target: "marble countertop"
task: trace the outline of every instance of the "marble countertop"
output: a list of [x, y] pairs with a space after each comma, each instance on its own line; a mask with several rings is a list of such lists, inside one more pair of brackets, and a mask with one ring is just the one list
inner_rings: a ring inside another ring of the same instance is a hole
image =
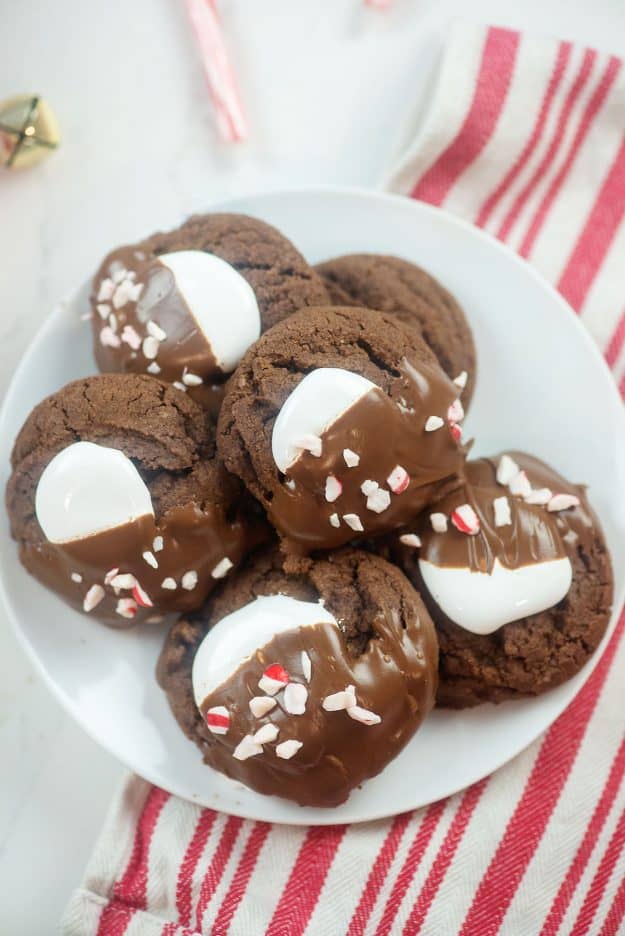
[[[232, 195], [316, 183], [375, 186], [383, 176], [410, 115], [416, 116], [427, 98], [428, 86], [451, 18], [460, 17], [557, 35], [625, 55], [625, 4], [620, 0], [597, 0], [578, 5], [559, 0], [395, 0], [387, 13], [365, 10], [360, 0], [222, 0], [221, 7], [250, 125], [250, 141], [235, 148], [216, 141], [208, 97], [182, 0], [58, 0], [53, 4], [40, 0], [0, 1], [5, 21], [0, 37], [0, 98], [27, 91], [44, 94], [57, 112], [64, 140], [60, 151], [41, 167], [19, 174], [0, 171], [0, 397], [4, 394], [17, 360], [54, 302], [90, 274], [109, 247], [177, 223], [182, 217]], [[0, 879], [3, 893], [0, 930], [26, 936], [52, 933], [72, 888], [77, 884], [123, 769], [64, 714], [19, 648], [0, 607]]]

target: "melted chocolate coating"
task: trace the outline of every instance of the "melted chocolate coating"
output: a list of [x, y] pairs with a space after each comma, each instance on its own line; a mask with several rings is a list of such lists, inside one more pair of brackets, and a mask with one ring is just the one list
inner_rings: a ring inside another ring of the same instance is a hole
[[117, 321], [117, 334], [121, 335], [125, 326], [133, 327], [142, 342], [148, 336], [147, 321], [154, 321], [167, 336], [159, 345], [156, 361], [159, 368], [158, 377], [167, 382], [181, 382], [186, 371], [202, 379], [202, 384], [187, 389], [191, 397], [215, 414], [219, 411], [223, 394], [223, 382], [227, 376], [222, 372], [214, 358], [211, 348], [178, 288], [172, 271], [153, 257], [147, 258], [133, 246], [120, 247], [96, 274], [91, 300], [94, 324], [94, 352], [99, 369], [104, 372], [145, 372], [152, 361], [144, 356], [141, 347], [135, 349], [122, 340], [117, 348], [104, 344], [100, 338], [101, 330], [109, 320], [101, 317], [98, 311], [99, 302], [97, 296], [101, 281], [118, 267], [136, 273], [134, 282], [144, 287], [137, 301], [129, 300], [120, 309], [110, 308]]
[[[405, 746], [432, 707], [437, 683], [437, 643], [432, 623], [420, 599], [401, 573], [383, 560], [355, 550], [343, 550], [324, 560], [283, 559], [277, 551], [261, 553], [227, 583], [224, 590], [199, 619], [174, 624], [159, 660], [158, 675], [182, 728], [202, 748], [206, 763], [262, 793], [283, 796], [303, 805], [332, 806], [345, 801], [353, 788], [381, 771]], [[260, 594], [279, 594], [311, 601], [323, 599], [326, 608], [339, 622], [338, 627], [324, 622], [279, 634], [257, 652], [204, 700], [201, 711], [221, 704], [227, 707], [231, 719], [226, 735], [211, 734], [196, 708], [190, 683], [193, 657], [207, 629], [231, 611], [240, 608]], [[292, 681], [306, 685], [308, 696], [304, 715], [292, 715], [284, 710], [284, 691], [274, 696], [278, 704], [266, 715], [256, 719], [249, 709], [250, 698], [264, 694], [257, 684], [267, 666], [276, 663], [286, 669]], [[369, 726], [352, 719], [345, 711], [325, 711], [321, 704], [325, 697], [345, 689], [353, 684], [358, 705], [380, 716], [381, 723]], [[276, 741], [264, 745], [263, 753], [241, 761], [232, 756], [240, 740], [270, 722], [280, 730]], [[274, 748], [290, 738], [302, 741], [302, 747], [288, 761], [277, 756]], [[307, 651], [312, 665], [310, 682], [306, 681], [301, 662], [301, 651]], [[357, 627], [370, 627], [366, 634]]]
[[[472, 506], [480, 521], [480, 531], [473, 536], [458, 531], [450, 522], [446, 533], [435, 533], [430, 522], [430, 510], [424, 513], [416, 528], [422, 542], [418, 557], [440, 567], [469, 568], [474, 571], [491, 573], [496, 559], [505, 567], [512, 569], [527, 565], [565, 557], [580, 544], [589, 550], [597, 521], [589, 507], [584, 487], [567, 482], [554, 470], [534, 457], [518, 452], [509, 452], [510, 456], [526, 474], [533, 488], [548, 488], [554, 493], [573, 494], [580, 499], [580, 506], [557, 512], [549, 512], [545, 506], [528, 504], [521, 497], [512, 495], [507, 487], [496, 482], [497, 468], [501, 455], [466, 462], [462, 484], [453, 492], [436, 504], [433, 510], [450, 516], [455, 509], [465, 503]], [[504, 496], [508, 498], [511, 514], [511, 524], [497, 527], [494, 521], [493, 499]]]
[[[441, 483], [455, 474], [461, 462], [461, 451], [447, 424], [433, 432], [425, 432], [426, 415], [446, 412], [457, 395], [452, 384], [442, 378], [441, 372], [422, 363], [418, 371], [405, 359], [402, 364], [403, 402], [401, 406], [380, 389], [372, 390], [350, 407], [322, 435], [322, 452], [319, 458], [305, 451], [288, 470], [283, 483], [268, 506], [269, 519], [283, 535], [311, 549], [336, 547], [355, 537], [358, 533], [343, 520], [345, 515], [355, 514], [361, 521], [365, 535], [374, 535], [401, 526], [408, 517], [421, 510], [441, 490]], [[388, 477], [398, 464], [408, 472], [410, 480], [406, 489], [397, 494], [391, 493], [389, 507], [378, 514], [367, 507], [367, 498], [360, 488], [364, 481], [372, 480], [389, 492]], [[334, 502], [328, 502], [325, 495], [326, 480], [331, 474], [342, 484], [342, 492]], [[356, 467], [347, 467], [343, 454], [346, 447], [361, 456]], [[329, 518], [336, 513], [340, 517], [340, 527], [333, 527]], [[296, 482], [293, 489], [288, 481]]]
[[[91, 586], [101, 585], [106, 594], [90, 614], [111, 626], [125, 628], [150, 618], [174, 611], [183, 612], [197, 608], [220, 581], [211, 574], [225, 557], [236, 566], [255, 543], [262, 540], [262, 524], [240, 514], [228, 519], [223, 508], [212, 505], [201, 507], [190, 505], [170, 508], [156, 523], [153, 516], [145, 516], [116, 528], [62, 544], [43, 542], [22, 544], [19, 557], [30, 573], [61, 596], [72, 606], [82, 611], [84, 597]], [[112, 568], [133, 575], [152, 603], [152, 607], [136, 602], [136, 612], [127, 618], [116, 611], [120, 597], [136, 599], [131, 588], [115, 591], [114, 586], [105, 583], [105, 576]], [[182, 577], [189, 572], [197, 573], [197, 583], [188, 589], [182, 586]], [[156, 569], [143, 558], [143, 552], [151, 552], [158, 564]], [[162, 582], [168, 578], [175, 579], [176, 589], [164, 588]], [[159, 535], [163, 540], [163, 550], [155, 551], [154, 540]], [[80, 583], [72, 580], [72, 574], [82, 576]]]

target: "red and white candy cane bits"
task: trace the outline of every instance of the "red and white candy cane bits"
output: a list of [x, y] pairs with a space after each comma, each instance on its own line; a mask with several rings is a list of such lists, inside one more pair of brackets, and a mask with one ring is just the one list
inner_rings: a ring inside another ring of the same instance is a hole
[[461, 532], [468, 535], [474, 535], [478, 533], [480, 529], [480, 522], [478, 517], [473, 508], [468, 504], [462, 504], [451, 513], [451, 521], [454, 527]]

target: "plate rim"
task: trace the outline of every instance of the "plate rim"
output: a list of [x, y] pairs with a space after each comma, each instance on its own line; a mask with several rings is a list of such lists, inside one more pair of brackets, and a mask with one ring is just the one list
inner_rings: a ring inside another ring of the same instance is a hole
[[[618, 403], [625, 437], [625, 409], [609, 367], [597, 344], [570, 304], [537, 269], [508, 246], [489, 233], [445, 209], [402, 195], [353, 186], [336, 185], [305, 185], [283, 189], [278, 187], [211, 202], [202, 212], [249, 210], [243, 207], [252, 200], [260, 206], [266, 200], [296, 198], [312, 196], [345, 196], [370, 202], [392, 203], [404, 210], [445, 217], [446, 222], [464, 231], [468, 236], [480, 239], [512, 260], [542, 289], [547, 292], [571, 325], [575, 328], [607, 379], [613, 403]], [[0, 562], [0, 599], [13, 633], [37, 673], [68, 715], [84, 730], [87, 735], [128, 770], [188, 802], [207, 808], [221, 809], [214, 805], [205, 807], [199, 796], [190, 796], [173, 783], [164, 784], [153, 772], [133, 763], [131, 758], [122, 758], [89, 722], [76, 707], [72, 698], [48, 670], [23, 628], [11, 602], [5, 582], [4, 564]], [[575, 691], [562, 708], [546, 721], [539, 732], [529, 740], [523, 740], [513, 751], [494, 758], [494, 763], [486, 773], [481, 767], [465, 772], [462, 782], [450, 780], [446, 787], [442, 784], [440, 795], [409, 808], [419, 809], [439, 800], [454, 795], [493, 773], [518, 756], [547, 731], [571, 704], [585, 685], [604, 653], [616, 627], [625, 598], [625, 578], [618, 592], [614, 594], [611, 618], [600, 645], [578, 674], [573, 677], [577, 682]], [[7, 421], [19, 383], [34, 349], [45, 342], [67, 306], [73, 303], [85, 287], [86, 280], [67, 292], [63, 299], [56, 302], [26, 346], [8, 384], [0, 409], [0, 437]], [[270, 819], [273, 824], [301, 826], [322, 826], [345, 822], [352, 824], [380, 820], [398, 814], [383, 808], [359, 817], [342, 820], [339, 806], [335, 813], [310, 820]], [[247, 819], [259, 819], [257, 813], [235, 803], [227, 805], [227, 814]]]

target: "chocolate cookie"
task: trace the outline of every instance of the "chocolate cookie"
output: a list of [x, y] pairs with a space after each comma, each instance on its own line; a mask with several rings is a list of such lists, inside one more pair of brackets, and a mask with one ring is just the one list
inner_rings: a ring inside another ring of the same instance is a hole
[[282, 796], [303, 805], [332, 806], [344, 802], [353, 788], [381, 771], [405, 746], [434, 704], [437, 676], [437, 647], [433, 625], [422, 601], [401, 572], [378, 557], [347, 548], [321, 560], [286, 558], [276, 548], [253, 556], [198, 615], [177, 621], [169, 631], [156, 673], [183, 732], [201, 748], [205, 763], [262, 793]]
[[274, 228], [254, 218], [233, 214], [194, 215], [177, 230], [155, 234], [140, 243], [115, 249], [104, 260], [94, 278], [91, 298], [95, 356], [100, 371], [148, 373], [178, 385], [216, 413], [219, 407], [224, 383], [246, 349], [267, 329], [296, 310], [314, 304], [328, 302], [323, 282], [290, 242]]
[[476, 370], [476, 354], [472, 333], [462, 309], [454, 297], [433, 277], [424, 270], [405, 260], [396, 257], [371, 254], [359, 254], [339, 257], [318, 265], [316, 269], [324, 279], [332, 302], [337, 305], [354, 305], [377, 309], [396, 316], [402, 321], [413, 326], [436, 356], [443, 370], [463, 388], [463, 402], [466, 408], [473, 394]]
[[613, 586], [610, 558], [599, 522], [588, 503], [584, 488], [567, 482], [547, 465], [528, 455], [515, 452], [491, 459], [485, 458], [467, 463], [463, 484], [421, 517], [411, 532], [394, 541], [393, 557], [419, 589], [433, 617], [439, 637], [441, 656], [438, 704], [456, 708], [538, 694], [569, 679], [585, 664], [600, 642], [610, 619]]
[[202, 409], [185, 394], [151, 377], [136, 375], [106, 375], [74, 381], [39, 404], [28, 417], [15, 442], [6, 501], [13, 537], [18, 541], [22, 563], [32, 575], [72, 605], [113, 626], [122, 627], [172, 611], [187, 611], [199, 607], [218, 581], [258, 542], [264, 527], [237, 479], [227, 474], [215, 451], [214, 434]]
[[431, 351], [412, 329], [391, 316], [363, 309], [319, 308], [301, 311], [272, 328], [246, 353], [228, 387], [218, 424], [218, 445], [227, 468], [240, 477], [265, 508], [280, 534], [306, 549], [333, 548], [360, 536], [374, 535], [402, 526], [453, 478], [464, 460], [459, 423], [464, 417], [458, 389], [443, 373]]

